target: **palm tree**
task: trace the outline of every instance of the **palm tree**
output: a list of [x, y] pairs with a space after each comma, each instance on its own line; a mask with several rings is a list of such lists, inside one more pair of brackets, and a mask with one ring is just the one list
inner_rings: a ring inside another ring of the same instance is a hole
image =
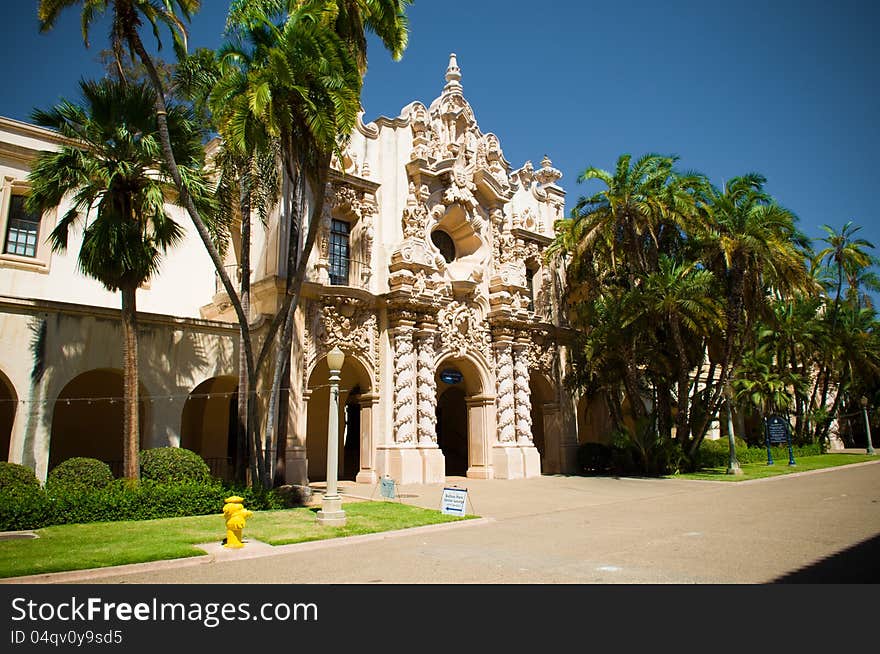
[[810, 279], [805, 263], [808, 242], [796, 228], [796, 218], [793, 213], [776, 203], [764, 189], [765, 177], [752, 173], [728, 181], [721, 189], [710, 187], [701, 202], [702, 223], [699, 227], [698, 238], [705, 249], [703, 256], [708, 268], [723, 282], [725, 298], [724, 333], [718, 360], [714, 361], [709, 379], [718, 379], [709, 397], [703, 421], [696, 435], [703, 434], [720, 407], [723, 390], [741, 357], [749, 331], [759, 317], [769, 311], [769, 288], [785, 295], [810, 288]]
[[660, 254], [658, 271], [647, 275], [637, 289], [632, 290], [625, 301], [628, 316], [625, 326], [641, 319], [647, 329], [661, 325], [671, 335], [676, 363], [676, 393], [677, 399], [676, 436], [683, 448], [687, 445], [690, 433], [690, 372], [702, 359], [702, 343], [712, 332], [722, 327], [722, 307], [716, 298], [714, 277], [711, 271], [698, 267], [697, 262], [678, 262], [666, 254]]
[[109, 11], [111, 19], [110, 45], [121, 79], [125, 79], [125, 53], [127, 49], [132, 59], [137, 58], [143, 64], [154, 91], [154, 109], [162, 158], [183, 205], [187, 211], [213, 263], [238, 319], [248, 369], [254, 370], [253, 355], [248, 320], [225, 267], [223, 257], [212, 236], [211, 229], [186, 189], [185, 171], [181, 170], [177, 162], [168, 123], [169, 110], [166, 99], [166, 92], [156, 65], [140, 37], [140, 30], [146, 22], [158, 40], [161, 26], [167, 27], [171, 32], [174, 48], [179, 57], [185, 53], [187, 45], [187, 33], [185, 24], [200, 8], [201, 0], [39, 0], [37, 12], [41, 33], [52, 29], [63, 10], [82, 5], [81, 21], [84, 44], [89, 48], [89, 34], [91, 26], [98, 17]]
[[[150, 87], [105, 79], [98, 82], [81, 82], [82, 106], [65, 101], [49, 111], [37, 111], [32, 115], [36, 123], [56, 130], [68, 141], [56, 152], [40, 153], [29, 176], [32, 191], [27, 201], [30, 209], [39, 213], [58, 206], [66, 194], [72, 194], [72, 205], [49, 236], [54, 251], [66, 251], [70, 232], [82, 223], [83, 241], [77, 258], [81, 272], [101, 282], [108, 290], [121, 292], [124, 348], [124, 477], [138, 479], [138, 374], [136, 290], [158, 270], [162, 254], [182, 238], [183, 231], [167, 212], [166, 196], [173, 187], [160, 151], [157, 122], [152, 109], [155, 95]], [[205, 210], [210, 210], [208, 189], [201, 174], [202, 151], [201, 134], [188, 109], [178, 106], [169, 108], [167, 122], [189, 196]], [[179, 206], [181, 197], [173, 195], [171, 201]]]

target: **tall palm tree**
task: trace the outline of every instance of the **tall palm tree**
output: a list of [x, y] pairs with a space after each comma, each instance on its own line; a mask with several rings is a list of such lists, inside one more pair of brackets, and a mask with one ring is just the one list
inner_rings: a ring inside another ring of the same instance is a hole
[[185, 23], [200, 9], [201, 0], [39, 0], [37, 14], [41, 32], [47, 32], [53, 28], [62, 12], [71, 8], [81, 6], [82, 35], [85, 45], [89, 48], [89, 35], [91, 26], [102, 14], [109, 13], [111, 20], [110, 43], [121, 78], [125, 79], [124, 55], [127, 48], [132, 59], [138, 59], [143, 64], [154, 91], [154, 109], [162, 157], [184, 207], [187, 211], [215, 267], [216, 272], [228, 295], [239, 322], [245, 359], [249, 368], [253, 369], [253, 357], [248, 320], [225, 266], [223, 256], [215, 243], [208, 223], [200, 213], [196, 204], [186, 191], [185, 171], [181, 170], [177, 162], [168, 123], [169, 110], [166, 99], [166, 91], [154, 60], [148, 53], [139, 33], [145, 23], [151, 28], [161, 48], [160, 27], [167, 26], [172, 36], [174, 48], [179, 57], [185, 53], [187, 45], [187, 32]]
[[702, 360], [702, 344], [709, 335], [722, 327], [722, 306], [716, 297], [714, 276], [711, 271], [698, 267], [697, 262], [678, 262], [666, 254], [660, 254], [658, 270], [648, 275], [637, 288], [631, 291], [625, 301], [628, 318], [625, 322], [625, 326], [641, 319], [647, 329], [661, 325], [671, 335], [674, 354], [676, 358], [676, 394], [677, 398], [676, 437], [683, 447], [687, 445], [690, 433], [690, 372]]
[[727, 181], [721, 189], [710, 187], [701, 202], [702, 223], [699, 227], [698, 238], [705, 249], [703, 257], [708, 267], [725, 286], [725, 326], [719, 359], [713, 363], [718, 370], [715, 387], [710, 395], [705, 416], [697, 434], [705, 432], [713, 415], [717, 413], [724, 389], [742, 354], [749, 331], [757, 319], [769, 311], [769, 288], [775, 289], [785, 295], [810, 288], [810, 279], [805, 262], [805, 251], [810, 243], [796, 228], [796, 216], [780, 205], [764, 190], [765, 178], [759, 174], [751, 173]]
[[[35, 111], [32, 117], [37, 124], [56, 130], [68, 140], [57, 152], [41, 152], [30, 173], [31, 193], [27, 201], [30, 209], [39, 213], [58, 206], [67, 194], [72, 194], [72, 205], [49, 236], [54, 251], [66, 251], [70, 232], [81, 225], [83, 238], [77, 261], [83, 273], [101, 282], [108, 290], [121, 292], [124, 376], [124, 477], [138, 479], [138, 371], [136, 290], [158, 270], [162, 254], [182, 238], [183, 231], [167, 212], [166, 199], [174, 188], [161, 154], [156, 117], [152, 109], [155, 95], [149, 86], [105, 79], [98, 82], [81, 82], [83, 105], [65, 101], [49, 111]], [[189, 197], [200, 204], [203, 211], [210, 211], [209, 191], [201, 172], [202, 156], [201, 133], [187, 108], [176, 106], [169, 108], [167, 121]], [[180, 197], [171, 194], [171, 202], [180, 205]]]

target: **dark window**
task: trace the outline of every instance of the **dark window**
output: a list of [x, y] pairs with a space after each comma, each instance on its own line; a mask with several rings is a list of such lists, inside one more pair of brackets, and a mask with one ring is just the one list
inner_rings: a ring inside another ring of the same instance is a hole
[[349, 223], [333, 219], [331, 225], [329, 259], [329, 275], [331, 285], [348, 285], [349, 281], [350, 253], [349, 239], [350, 229]]
[[526, 270], [526, 285], [528, 289], [528, 311], [534, 311], [534, 282], [535, 270], [527, 267]]
[[445, 232], [441, 230], [434, 230], [431, 235], [431, 239], [433, 243], [440, 251], [446, 262], [449, 263], [455, 259], [455, 245], [451, 237]]
[[25, 197], [20, 195], [13, 195], [10, 202], [9, 216], [4, 251], [5, 253], [35, 258], [39, 231], [40, 216], [26, 212], [24, 205]]

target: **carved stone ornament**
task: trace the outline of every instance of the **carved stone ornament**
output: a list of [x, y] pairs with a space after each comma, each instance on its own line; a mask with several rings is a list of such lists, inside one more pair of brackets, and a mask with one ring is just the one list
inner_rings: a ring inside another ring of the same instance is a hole
[[364, 362], [372, 367], [372, 373], [378, 385], [379, 379], [379, 336], [378, 321], [374, 312], [356, 300], [340, 298], [332, 304], [310, 303], [307, 310], [306, 337], [309, 364], [304, 372], [310, 370], [317, 361], [337, 345], [346, 353], [356, 355]]
[[442, 308], [438, 315], [438, 330], [435, 347], [437, 351], [446, 350], [452, 350], [459, 358], [469, 351], [481, 353], [488, 362], [492, 362], [491, 336], [488, 327], [476, 309], [460, 303], [456, 302]]

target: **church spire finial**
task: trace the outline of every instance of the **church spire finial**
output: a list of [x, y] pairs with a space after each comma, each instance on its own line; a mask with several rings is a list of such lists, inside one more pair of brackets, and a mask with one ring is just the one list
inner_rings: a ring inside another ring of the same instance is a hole
[[445, 77], [447, 83], [444, 90], [461, 89], [461, 71], [457, 63], [456, 53], [451, 53], [449, 63]]

